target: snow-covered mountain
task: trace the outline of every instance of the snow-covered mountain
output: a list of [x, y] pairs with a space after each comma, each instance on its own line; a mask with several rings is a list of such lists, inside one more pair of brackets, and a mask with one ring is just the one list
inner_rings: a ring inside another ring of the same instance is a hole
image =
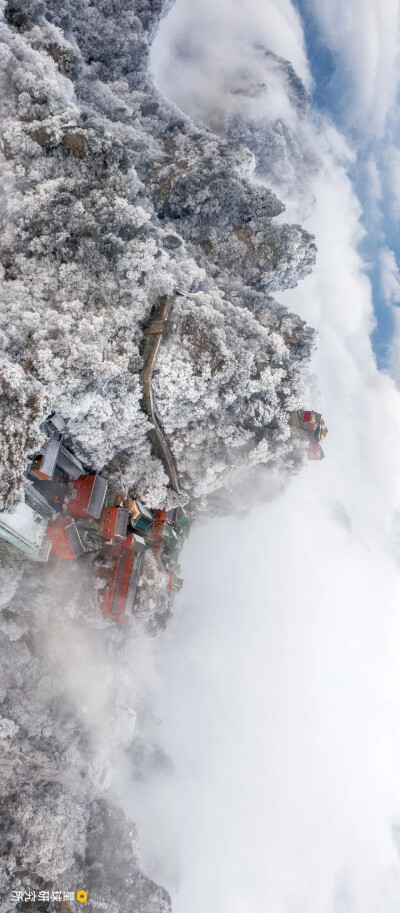
[[147, 76], [148, 47], [145, 28], [157, 20], [152, 5], [117, 2], [113, 6], [9, 1], [2, 26], [3, 56], [1, 78], [3, 230], [1, 240], [2, 287], [1, 374], [5, 396], [1, 436], [2, 462], [0, 491], [4, 505], [18, 494], [27, 454], [39, 436], [38, 426], [51, 402], [64, 414], [75, 450], [97, 469], [107, 465], [152, 507], [165, 502], [167, 480], [161, 462], [150, 453], [140, 382], [142, 330], [161, 295], [173, 295], [176, 289], [197, 293], [195, 299], [179, 298], [173, 308], [173, 331], [160, 356], [156, 398], [181, 471], [187, 474], [187, 489], [198, 495], [199, 486], [191, 450], [200, 447], [207, 474], [200, 487], [214, 489], [248, 455], [250, 462], [294, 461], [286, 416], [302, 395], [294, 349], [284, 341], [301, 332], [303, 360], [313, 346], [313, 334], [300, 319], [274, 304], [269, 292], [295, 285], [313, 267], [315, 240], [298, 226], [273, 221], [284, 208], [269, 189], [251, 181], [255, 161], [246, 149], [199, 128], [160, 95]]
[[[272, 191], [252, 177], [285, 167], [273, 147], [279, 132], [275, 121], [243, 122], [236, 106], [215, 133], [196, 124], [162, 96], [148, 74], [149, 42], [170, 0], [94, 0], [11, 0], [2, 4], [0, 77], [2, 230], [0, 241], [2, 300], [0, 337], [1, 423], [0, 507], [22, 499], [27, 456], [44, 439], [39, 424], [54, 406], [66, 419], [69, 443], [84, 462], [109, 474], [151, 507], [170, 506], [183, 498], [170, 490], [163, 463], [152, 450], [141, 382], [144, 331], [159, 300], [168, 295], [172, 307], [154, 378], [155, 402], [187, 495], [221, 512], [233, 510], [245, 478], [249, 503], [278, 489], [284, 478], [303, 463], [303, 447], [292, 431], [290, 415], [302, 402], [304, 370], [315, 343], [315, 332], [271, 297], [271, 293], [293, 286], [311, 271], [316, 255], [315, 239], [299, 226], [275, 220], [284, 208]], [[79, 568], [61, 573], [22, 563], [5, 544], [1, 549], [2, 603], [0, 637], [4, 658], [1, 669], [0, 710], [2, 828], [5, 841], [1, 882], [4, 912], [22, 908], [10, 893], [20, 884], [31, 890], [74, 889], [81, 884], [111, 913], [167, 913], [171, 904], [164, 890], [148, 880], [140, 869], [136, 837], [117, 808], [106, 799], [105, 786], [112, 765], [121, 773], [133, 738], [125, 694], [131, 677], [129, 641], [104, 627], [91, 608], [87, 580]], [[302, 117], [309, 101], [290, 64], [255, 47], [269, 67], [285, 68], [289, 89]], [[264, 88], [241, 74], [230, 90], [232, 98]], [[146, 618], [146, 598], [139, 598], [140, 613]], [[299, 163], [308, 157], [298, 140]], [[285, 135], [285, 150], [295, 138]], [[154, 569], [147, 572], [157, 587]]]

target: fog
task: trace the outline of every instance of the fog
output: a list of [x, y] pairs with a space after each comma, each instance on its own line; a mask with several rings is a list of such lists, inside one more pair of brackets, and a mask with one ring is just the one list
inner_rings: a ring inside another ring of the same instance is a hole
[[[175, 913], [371, 913], [397, 913], [400, 901], [400, 867], [392, 829], [400, 817], [400, 635], [398, 542], [395, 534], [399, 507], [400, 398], [392, 379], [378, 372], [370, 343], [373, 309], [367, 270], [358, 253], [361, 211], [349, 178], [353, 156], [347, 142], [328, 121], [310, 119], [310, 135], [324, 167], [314, 188], [318, 201], [305, 226], [317, 233], [319, 256], [315, 275], [281, 299], [317, 327], [321, 339], [315, 363], [314, 393], [330, 430], [324, 463], [309, 465], [280, 498], [241, 521], [215, 518], [194, 530], [184, 552], [184, 585], [169, 632], [156, 642], [154, 659], [159, 683], [148, 691], [158, 717], [157, 738], [173, 760], [174, 774], [127, 788], [127, 804], [140, 829], [145, 866], [172, 891]], [[196, 117], [206, 112], [215, 73], [222, 84], [242, 61], [256, 30], [271, 49], [289, 58], [303, 78], [309, 80], [300, 20], [291, 3], [214, 3], [179, 0], [160, 31], [153, 55], [154, 74], [165, 92]], [[298, 199], [287, 200], [289, 219], [300, 211]]]
[[[175, 913], [208, 911], [215, 913], [270, 910], [309, 913], [343, 909], [362, 911], [372, 909], [387, 895], [386, 911], [398, 909], [400, 882], [396, 853], [390, 828], [400, 809], [400, 794], [396, 777], [400, 756], [398, 652], [397, 572], [382, 552], [372, 557], [366, 548], [354, 541], [341, 512], [325, 497], [323, 484], [315, 485], [309, 471], [281, 499], [242, 522], [217, 521], [193, 532], [185, 563], [186, 591], [167, 636], [156, 643], [161, 685], [153, 696], [160, 721], [158, 737], [175, 762], [172, 779], [149, 783], [148, 789], [130, 796], [131, 810], [139, 826], [146, 865], [173, 891]], [[334, 905], [345, 888], [353, 902], [347, 908]]]

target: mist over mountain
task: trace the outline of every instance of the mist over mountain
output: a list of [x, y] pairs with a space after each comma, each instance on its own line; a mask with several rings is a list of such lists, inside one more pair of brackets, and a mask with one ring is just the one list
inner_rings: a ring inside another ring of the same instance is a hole
[[[255, 67], [270, 75], [270, 84], [243, 70], [225, 90], [230, 105], [204, 128], [163, 97], [148, 74], [149, 44], [170, 0], [119, 0], [84, 4], [79, 0], [11, 0], [3, 5], [0, 77], [2, 219], [0, 245], [2, 298], [0, 347], [1, 425], [0, 507], [9, 508], [22, 499], [27, 456], [44, 441], [40, 423], [54, 407], [66, 420], [68, 442], [80, 459], [138, 495], [150, 508], [172, 506], [193, 497], [204, 507], [230, 513], [244, 490], [249, 503], [273, 496], [304, 461], [304, 447], [292, 430], [290, 415], [302, 406], [308, 362], [316, 341], [314, 331], [271, 296], [294, 286], [312, 270], [316, 254], [315, 239], [299, 225], [287, 224], [280, 218], [285, 207], [263, 181], [294, 183], [303, 168], [318, 166], [296, 125], [305, 118], [310, 99], [290, 63], [262, 48], [254, 47]], [[143, 698], [129, 696], [132, 680], [130, 640], [99, 617], [90, 597], [92, 583], [79, 566], [69, 571], [32, 566], [1, 545], [2, 598], [0, 628], [3, 652], [0, 731], [2, 750], [0, 795], [4, 844], [1, 883], [4, 911], [26, 908], [10, 896], [18, 883], [32, 890], [86, 886], [95, 905], [105, 903], [109, 912], [166, 913], [170, 908], [169, 896], [142, 873], [136, 834], [106, 794], [107, 769], [112, 766], [119, 776], [141, 776], [140, 764], [153, 763], [158, 753], [143, 749], [144, 734], [131, 723]], [[141, 382], [144, 332], [160, 299], [171, 299], [171, 310], [154, 377], [154, 397], [184, 488], [184, 495], [171, 491], [163, 463], [152, 450]], [[243, 113], [241, 99], [270, 97], [281, 80], [296, 116], [291, 130], [266, 107], [262, 118]], [[138, 603], [141, 620], [155, 608], [143, 596]], [[42, 900], [41, 910], [57, 909], [57, 902]]]
[[[228, 5], [216, 7], [211, 30], [207, 17], [202, 17], [200, 7], [194, 7], [189, 16], [188, 7], [180, 6], [180, 19], [175, 9], [173, 26], [166, 24], [156, 42], [153, 63], [156, 80], [160, 86], [165, 84], [174, 100], [200, 124], [205, 124], [222, 138], [228, 139], [237, 147], [250, 149], [255, 159], [254, 177], [271, 187], [286, 200], [295, 199], [300, 205], [300, 211], [307, 216], [315, 203], [313, 184], [323, 169], [308, 121], [312, 96], [290, 61], [269, 49], [265, 43], [265, 35], [257, 38], [256, 17], [252, 11], [246, 28]], [[228, 27], [224, 26], [224, 11], [229, 20]]]

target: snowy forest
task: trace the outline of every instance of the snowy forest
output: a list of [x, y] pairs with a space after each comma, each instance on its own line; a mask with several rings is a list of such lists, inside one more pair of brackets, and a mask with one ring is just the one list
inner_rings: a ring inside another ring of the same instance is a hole
[[[278, 491], [305, 462], [304, 444], [294, 432], [290, 416], [304, 405], [308, 363], [316, 343], [316, 333], [272, 296], [299, 283], [312, 269], [316, 258], [316, 240], [299, 225], [283, 222], [284, 206], [270, 188], [284, 174], [289, 185], [305, 166], [319, 168], [305, 142], [266, 118], [262, 123], [251, 118], [251, 100], [277, 71], [300, 120], [306, 117], [310, 99], [290, 63], [257, 46], [259, 83], [239, 73], [230, 116], [208, 127], [194, 122], [161, 94], [149, 72], [149, 49], [161, 15], [167, 14], [171, 0], [2, 0], [0, 73], [1, 319], [0, 354], [1, 400], [0, 510], [11, 510], [24, 499], [24, 477], [28, 456], [43, 443], [42, 421], [55, 408], [66, 422], [68, 444], [82, 461], [141, 499], [150, 508], [171, 508], [194, 499], [200, 512], [238, 513]], [[133, 640], [97, 616], [91, 594], [99, 583], [93, 568], [32, 565], [1, 543], [0, 637], [1, 641], [0, 712], [2, 862], [0, 880], [2, 911], [61, 909], [52, 892], [56, 887], [68, 892], [80, 886], [109, 913], [166, 913], [172, 908], [166, 891], [149, 880], [141, 868], [137, 831], [107, 794], [107, 772], [111, 764], [119, 777], [145, 776], [150, 757], [164, 769], [168, 764], [140, 734], [141, 695], [132, 693]], [[182, 484], [182, 491], [172, 491], [164, 464], [152, 447], [141, 382], [144, 333], [161, 299], [172, 302], [153, 377], [154, 399]], [[156, 566], [148, 555], [137, 606], [139, 619], [152, 619], [162, 599]], [[35, 905], [20, 892], [42, 892]]]

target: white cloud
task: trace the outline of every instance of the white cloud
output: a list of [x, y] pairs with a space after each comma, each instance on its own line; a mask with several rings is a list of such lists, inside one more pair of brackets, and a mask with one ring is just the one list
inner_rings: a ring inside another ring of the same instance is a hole
[[349, 107], [347, 113], [353, 125], [358, 124], [367, 132], [382, 133], [391, 110], [395, 104], [399, 78], [399, 51], [400, 7], [399, 0], [314, 0], [310, 0], [314, 14], [322, 29], [324, 38], [330, 49], [340, 57], [345, 66], [349, 84], [350, 96], [346, 93], [344, 104]]
[[[328, 452], [334, 463], [340, 489], [350, 499], [346, 507], [352, 518], [352, 528], [359, 536], [368, 535], [371, 543], [383, 540], [388, 533], [392, 522], [392, 511], [400, 496], [396, 466], [397, 454], [400, 443], [400, 395], [391, 380], [377, 370], [370, 340], [374, 319], [370, 284], [357, 249], [362, 233], [358, 222], [360, 210], [344, 168], [324, 154], [325, 176], [316, 189], [317, 207], [307, 227], [315, 230], [319, 249], [316, 271], [296, 289], [285, 296], [287, 303], [319, 330], [320, 341], [315, 360], [315, 367], [321, 390], [321, 402], [331, 435]], [[388, 448], [376, 431], [377, 413], [393, 431], [393, 448]]]
[[392, 216], [396, 220], [400, 219], [400, 150], [391, 144], [388, 148], [385, 154], [385, 175], [388, 186], [388, 190], [390, 197], [390, 207]]
[[395, 255], [393, 251], [387, 248], [383, 248], [380, 254], [380, 278], [382, 295], [388, 304], [396, 304], [400, 303], [400, 273], [397, 264]]
[[382, 221], [382, 215], [381, 206], [383, 198], [382, 181], [382, 175], [374, 158], [371, 154], [365, 163], [366, 191], [366, 208], [370, 219], [377, 225]]
[[[174, 99], [186, 110], [189, 95], [195, 95], [200, 107], [204, 108], [211, 85], [218, 86], [221, 76], [245, 61], [251, 42], [255, 40], [290, 60], [307, 87], [311, 86], [310, 66], [307, 60], [300, 16], [290, 0], [246, 0], [245, 15], [243, 3], [238, 0], [177, 0], [163, 25], [154, 45], [153, 64], [157, 81], [162, 86], [173, 87]], [[338, 72], [346, 77], [346, 90], [341, 83], [343, 113], [351, 126], [360, 128], [370, 135], [381, 136], [394, 109], [400, 78], [399, 54], [400, 40], [400, 0], [307, 0], [321, 29], [323, 40], [336, 56]], [[174, 76], [177, 72], [175, 54], [179, 54], [180, 78], [175, 81]]]
[[[152, 784], [152, 820], [137, 788], [129, 800], [144, 835], [143, 851], [154, 875], [166, 880], [173, 891], [175, 913], [265, 913], [371, 913], [371, 909], [397, 913], [400, 907], [400, 875], [390, 822], [400, 819], [400, 678], [399, 571], [392, 555], [396, 515], [400, 509], [400, 394], [391, 378], [378, 372], [370, 341], [374, 318], [370, 281], [358, 250], [362, 238], [361, 209], [348, 175], [355, 156], [342, 135], [321, 118], [309, 128], [325, 169], [315, 186], [317, 205], [304, 227], [316, 232], [319, 251], [315, 273], [283, 298], [286, 304], [319, 329], [320, 342], [314, 365], [321, 391], [315, 406], [322, 410], [329, 428], [324, 463], [310, 465], [283, 497], [246, 521], [215, 521], [193, 533], [186, 556], [185, 585], [174, 627], [156, 646], [164, 687], [155, 694], [162, 740], [175, 761], [176, 773], [169, 786]], [[325, 1], [320, 12], [333, 43], [341, 43], [349, 57], [361, 119], [371, 118], [383, 92], [382, 81], [386, 72], [389, 92], [373, 128], [381, 127], [391, 103], [397, 76], [390, 27], [398, 35], [394, 4], [332, 3]], [[224, 0], [220, 12], [228, 33], [226, 40], [213, 5], [204, 0], [199, 52], [205, 74], [215, 72], [215, 53], [229, 75], [244, 50], [241, 42], [235, 59], [240, 9], [245, 33], [254, 7]], [[305, 52], [295, 13], [285, 4], [268, 4], [260, 14], [260, 30], [268, 45], [295, 63]], [[196, 35], [200, 5], [178, 0], [176, 28], [181, 37], [190, 29]], [[175, 92], [181, 73], [188, 75], [191, 63], [170, 58], [170, 77], [164, 68], [164, 89]], [[382, 252], [388, 291], [394, 301], [393, 251]], [[378, 176], [371, 167], [371, 193], [377, 205], [380, 199]], [[264, 10], [278, 24], [270, 44]], [[158, 40], [174, 44], [176, 33], [171, 24]], [[299, 215], [299, 200], [286, 200], [291, 219]], [[371, 73], [366, 73], [366, 55], [372, 51]], [[176, 830], [166, 854], [173, 816]], [[189, 74], [186, 104], [193, 98]], [[204, 57], [208, 33], [210, 60]], [[280, 22], [270, 13], [279, 6]]]
[[[194, 534], [185, 566], [186, 588], [170, 638], [157, 644], [163, 686], [154, 699], [162, 723], [159, 736], [175, 761], [175, 773], [171, 783], [152, 784], [151, 819], [138, 810], [140, 788], [136, 784], [130, 807], [139, 823], [146, 865], [173, 890], [174, 913], [232, 913], [273, 911], [277, 913], [331, 913], [337, 882], [344, 879], [352, 899], [348, 913], [366, 913], [381, 906], [385, 913], [397, 913], [400, 900], [400, 882], [389, 826], [400, 810], [397, 770], [399, 761], [399, 680], [389, 681], [396, 671], [397, 658], [391, 644], [397, 613], [395, 569], [380, 549], [373, 555], [341, 527], [329, 521], [329, 482], [316, 478], [313, 468], [282, 499], [245, 523], [219, 522]], [[393, 903], [382, 904], [386, 891], [393, 891]]]
[[[253, 45], [259, 43], [289, 59], [307, 86], [311, 84], [310, 72], [305, 50], [300, 17], [290, 0], [265, 0], [261, 6], [259, 0], [246, 0], [245, 16], [241, 0], [218, 0], [177, 0], [154, 42], [152, 61], [156, 81], [178, 105], [196, 117], [216, 121], [226, 86], [232, 84], [232, 79], [241, 67], [246, 67], [251, 54], [253, 71], [255, 69]], [[286, 103], [285, 114], [289, 112], [282, 85], [274, 78], [269, 97], [272, 117], [282, 115], [282, 105]], [[265, 77], [265, 63], [259, 73], [261, 79]], [[179, 61], [179, 77], [176, 61], [177, 57]]]
[[390, 349], [390, 371], [400, 389], [400, 307], [393, 307], [392, 313], [394, 328]]

